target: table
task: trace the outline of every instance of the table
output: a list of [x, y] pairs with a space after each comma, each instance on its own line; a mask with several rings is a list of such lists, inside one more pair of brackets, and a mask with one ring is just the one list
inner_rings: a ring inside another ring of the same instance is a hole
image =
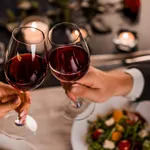
[[[68, 120], [62, 116], [61, 111], [61, 103], [66, 97], [64, 90], [60, 87], [55, 87], [51, 88], [46, 88], [35, 90], [31, 92], [32, 102], [29, 114], [34, 117], [37, 122], [38, 126], [38, 129], [36, 135], [30, 137], [26, 140], [28, 141], [34, 145], [37, 149], [38, 150], [72, 150], [71, 141], [71, 135], [72, 121]], [[150, 102], [147, 101], [142, 104], [139, 108], [140, 109], [142, 113], [146, 114], [146, 118], [150, 121], [150, 114], [148, 113], [150, 106]]]
[[[71, 150], [71, 143], [70, 139], [71, 135], [71, 131], [72, 121], [70, 121], [64, 118], [61, 113], [61, 103], [66, 97], [64, 90], [60, 87], [56, 87], [52, 88], [47, 88], [36, 90], [32, 92], [31, 93], [32, 98], [31, 111], [30, 111], [32, 115], [36, 120], [38, 124], [38, 130], [36, 135], [29, 138], [28, 140], [34, 144], [38, 149], [39, 150], [66, 150]], [[150, 117], [149, 113], [146, 112], [149, 111], [150, 106], [150, 102], [145, 102], [146, 104], [143, 103], [139, 108], [141, 113], [142, 113], [146, 114], [146, 118], [150, 121]]]

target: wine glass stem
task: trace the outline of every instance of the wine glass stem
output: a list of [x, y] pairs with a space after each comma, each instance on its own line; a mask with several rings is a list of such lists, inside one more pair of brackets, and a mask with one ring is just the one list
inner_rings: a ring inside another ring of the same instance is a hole
[[[23, 126], [25, 124], [21, 122], [19, 114], [20, 112], [19, 111], [21, 110], [19, 110], [21, 106], [20, 106], [19, 105], [18, 112], [18, 116], [15, 121], [15, 124], [18, 126]], [[25, 103], [26, 95], [24, 91], [20, 91], [21, 103], [21, 105], [24, 103]]]
[[[82, 105], [82, 98], [81, 97], [77, 97], [75, 101], [71, 100], [70, 101], [73, 107], [78, 108], [80, 108]], [[62, 87], [66, 90], [64, 91], [66, 91], [70, 90], [73, 83], [69, 82], [68, 83], [64, 82], [61, 82]]]
[[82, 104], [82, 98], [81, 97], [77, 97], [76, 101], [72, 101], [71, 99], [72, 106], [76, 108], [81, 108]]

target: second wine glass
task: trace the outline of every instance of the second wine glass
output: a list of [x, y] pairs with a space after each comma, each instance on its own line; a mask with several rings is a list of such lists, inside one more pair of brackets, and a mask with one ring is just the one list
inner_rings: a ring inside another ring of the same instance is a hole
[[[63, 23], [56, 24], [50, 31], [48, 36], [49, 42], [49, 50], [50, 50], [48, 58], [49, 66], [53, 75], [59, 80], [60, 80], [62, 85], [65, 90], [69, 90], [74, 83], [85, 75], [88, 70], [90, 63], [90, 55], [88, 47], [86, 42], [83, 38], [79, 28], [76, 24], [71, 23], [67, 22], [61, 22]], [[72, 100], [67, 100], [63, 102], [63, 111], [62, 113], [65, 118], [72, 120], [81, 120], [87, 118], [93, 111], [96, 105], [89, 100], [78, 97], [74, 103]], [[89, 108], [85, 111], [83, 111], [87, 108]]]
[[[24, 95], [26, 94], [24, 92], [34, 89], [40, 85], [43, 81], [45, 78], [47, 71], [47, 66], [46, 47], [46, 43], [44, 33], [40, 30], [36, 28], [30, 27], [17, 27], [12, 33], [12, 35], [6, 52], [5, 67], [5, 75], [6, 79], [10, 85], [11, 85], [19, 91]], [[4, 134], [14, 139], [19, 139], [17, 140], [25, 139], [29, 136], [35, 133], [37, 129], [37, 125], [35, 120], [30, 116], [28, 114], [25, 125], [19, 122], [19, 117], [17, 117], [17, 114], [8, 114], [4, 119], [1, 126]], [[22, 103], [24, 103], [23, 100]]]

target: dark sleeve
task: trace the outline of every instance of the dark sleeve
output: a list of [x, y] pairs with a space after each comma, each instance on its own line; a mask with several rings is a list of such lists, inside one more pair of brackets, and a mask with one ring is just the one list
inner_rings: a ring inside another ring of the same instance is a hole
[[141, 95], [137, 100], [138, 101], [150, 100], [150, 62], [145, 62], [147, 63], [136, 64], [129, 67], [127, 68], [135, 68], [139, 69], [142, 73], [144, 78], [144, 87], [143, 91]]

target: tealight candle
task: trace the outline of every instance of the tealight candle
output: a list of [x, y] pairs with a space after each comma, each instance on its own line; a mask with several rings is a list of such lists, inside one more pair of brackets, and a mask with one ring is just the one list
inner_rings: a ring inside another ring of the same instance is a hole
[[[27, 28], [23, 30], [24, 36], [25, 41], [29, 44], [31, 44], [31, 48], [29, 45], [27, 48], [30, 52], [32, 46], [38, 43], [40, 43], [44, 40], [45, 40], [42, 34], [39, 30], [36, 30], [39, 29], [46, 35], [48, 31], [48, 26], [45, 24], [39, 21], [35, 22], [35, 21], [31, 23], [28, 23], [24, 26], [30, 27], [34, 27], [32, 28]], [[42, 44], [37, 45], [34, 49], [36, 50], [36, 52], [40, 53], [44, 51], [44, 45]], [[38, 28], [36, 29], [34, 28]]]
[[80, 28], [80, 31], [83, 37], [83, 39], [86, 39], [88, 35], [88, 34], [86, 30], [82, 28]]
[[45, 35], [45, 37], [48, 33], [49, 28], [47, 24], [41, 21], [32, 21], [34, 22], [30, 22], [26, 24], [24, 25], [26, 26], [28, 26], [31, 27], [29, 26], [40, 29]]
[[120, 35], [118, 36], [118, 40], [120, 40], [120, 44], [127, 46], [132, 46], [135, 41], [135, 35], [134, 37], [133, 33], [129, 32], [124, 32], [120, 33]]
[[[30, 16], [26, 18], [21, 22], [20, 26], [27, 26], [36, 28], [40, 29], [44, 34], [46, 38], [49, 30], [49, 27], [51, 23], [50, 19], [46, 18], [48, 17], [42, 16]], [[38, 38], [42, 38], [37, 36], [39, 35], [35, 36], [35, 35], [39, 33], [39, 32], [34, 33], [34, 38], [31, 36], [33, 36], [33, 32], [30, 33], [31, 29], [30, 31], [28, 31], [29, 29], [28, 27], [28, 30], [23, 31], [25, 32], [26, 40], [30, 41], [30, 43], [34, 42], [33, 43], [37, 40], [37, 41], [42, 40]], [[37, 31], [36, 29], [35, 31]]]

